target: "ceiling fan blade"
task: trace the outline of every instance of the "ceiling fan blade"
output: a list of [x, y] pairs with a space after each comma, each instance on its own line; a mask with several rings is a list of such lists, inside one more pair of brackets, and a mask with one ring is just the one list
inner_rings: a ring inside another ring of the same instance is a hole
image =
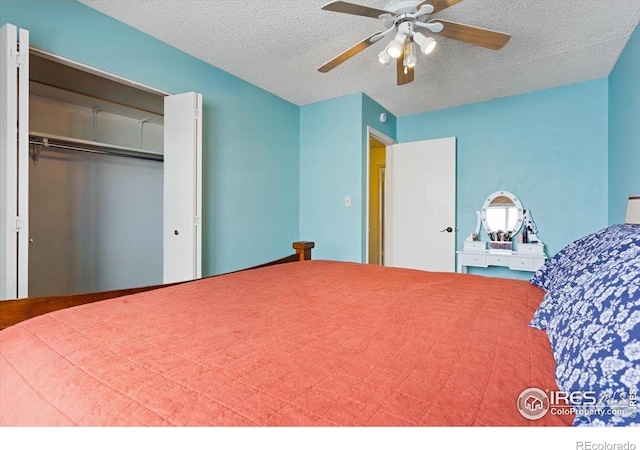
[[389, 14], [394, 15], [393, 12], [356, 4], [342, 1], [334, 1], [324, 5], [321, 9], [328, 11], [337, 12], [355, 15], [373, 18], [378, 18], [382, 15]]
[[386, 32], [379, 32], [370, 36], [347, 50], [334, 58], [322, 66], [317, 69], [319, 72], [326, 73], [333, 69], [344, 62], [367, 48], [378, 41], [381, 35], [382, 35]]
[[434, 19], [428, 23], [441, 23], [443, 26], [443, 30], [437, 34], [441, 35], [448, 38], [495, 50], [501, 49], [510, 39], [512, 35], [505, 33], [482, 28], [439, 19]]
[[417, 11], [424, 5], [431, 5], [434, 7], [434, 11], [432, 13], [436, 13], [454, 5], [462, 1], [463, 0], [426, 0], [417, 6]]
[[404, 58], [401, 57], [397, 59], [397, 85], [402, 85], [410, 83], [414, 80], [414, 67], [406, 67], [407, 70], [405, 74], [405, 67], [403, 61]]

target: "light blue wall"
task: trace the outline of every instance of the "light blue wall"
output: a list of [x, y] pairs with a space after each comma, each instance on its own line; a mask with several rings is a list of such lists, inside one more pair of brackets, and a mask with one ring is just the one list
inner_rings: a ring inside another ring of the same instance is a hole
[[637, 27], [620, 57], [609, 78], [609, 200], [608, 219], [610, 224], [623, 223], [625, 218], [628, 196], [633, 195], [640, 195], [640, 27]]
[[[575, 239], [607, 226], [607, 78], [443, 110], [398, 118], [397, 134], [399, 143], [453, 136], [457, 137], [457, 248], [461, 249], [465, 238], [474, 229], [476, 220], [475, 211], [479, 209], [488, 195], [499, 190], [511, 191], [520, 198], [525, 208], [530, 209], [539, 231], [539, 236], [547, 246], [547, 253], [550, 257]], [[530, 277], [531, 273], [501, 273], [508, 276]], [[478, 272], [498, 274], [497, 269]]]
[[[359, 93], [301, 107], [300, 118], [300, 238], [316, 241], [314, 258], [353, 261], [362, 261], [364, 253], [363, 235], [365, 206], [363, 200], [364, 173], [367, 139], [367, 124], [390, 137], [395, 138], [395, 117], [381, 106], [363, 94]], [[388, 123], [381, 124], [378, 118], [381, 111], [388, 114]], [[351, 207], [344, 207], [345, 196], [351, 196]]]
[[[395, 140], [397, 125], [397, 121], [396, 117], [378, 103], [366, 95], [362, 95], [362, 120], [363, 124], [362, 128], [363, 134], [363, 138], [365, 145], [368, 138], [367, 131], [367, 127], [370, 127]], [[384, 123], [380, 122], [380, 114], [384, 112], [387, 116], [387, 122]], [[365, 166], [365, 172], [367, 169]]]
[[204, 100], [203, 144], [204, 218], [204, 274], [230, 271], [280, 257], [291, 251], [291, 243], [299, 237], [299, 108], [294, 105], [107, 16], [74, 1], [30, 1], [4, 2], [0, 2], [0, 24], [11, 23], [30, 31], [31, 45], [169, 92], [177, 93], [195, 91], [202, 93]]

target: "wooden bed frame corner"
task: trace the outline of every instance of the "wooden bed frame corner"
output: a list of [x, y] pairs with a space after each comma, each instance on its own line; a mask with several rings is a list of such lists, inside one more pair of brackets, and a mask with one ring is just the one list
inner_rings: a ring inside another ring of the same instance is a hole
[[315, 246], [315, 242], [305, 241], [293, 242], [292, 247], [295, 249], [300, 261], [307, 260], [311, 260], [311, 251]]
[[[180, 282], [99, 292], [80, 294], [21, 299], [0, 301], [0, 330], [34, 317], [58, 310], [109, 299], [181, 284], [194, 280]], [[281, 264], [311, 260], [311, 251], [315, 246], [314, 242], [299, 241], [293, 243], [292, 246], [296, 253], [274, 261], [237, 271], [238, 272]], [[203, 278], [212, 278], [218, 275]]]

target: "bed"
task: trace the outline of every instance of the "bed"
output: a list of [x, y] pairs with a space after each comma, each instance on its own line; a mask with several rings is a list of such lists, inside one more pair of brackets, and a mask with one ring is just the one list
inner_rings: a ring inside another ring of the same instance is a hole
[[[599, 318], [620, 307], [628, 314], [610, 322], [627, 333], [621, 345], [631, 350], [619, 373], [625, 373], [626, 393], [633, 395], [634, 371], [638, 371], [638, 326], [630, 317], [640, 316], [640, 226], [612, 227], [573, 243], [553, 258], [529, 282], [464, 274], [438, 273], [343, 262], [309, 260], [312, 244], [304, 243], [290, 262], [93, 301], [47, 312], [0, 330], [0, 426], [512, 426], [625, 425], [637, 423], [628, 395], [626, 405], [603, 399], [601, 393], [616, 394], [622, 384], [605, 365], [604, 378], [618, 381], [612, 389], [594, 374], [593, 360], [587, 358], [595, 334], [607, 338], [600, 328], [580, 322], [590, 332], [586, 335], [566, 321], [566, 316], [590, 316], [584, 310], [585, 286], [612, 284], [611, 268], [624, 266], [624, 287], [615, 282], [615, 303], [609, 310], [601, 300]], [[597, 391], [599, 406], [608, 408], [608, 418], [581, 411], [585, 398], [558, 403], [552, 393], [572, 390], [575, 381], [582, 392]], [[573, 273], [571, 261], [601, 251], [607, 256]], [[600, 362], [618, 347], [610, 339], [591, 355]], [[561, 340], [566, 329], [576, 341]], [[610, 248], [624, 242], [623, 254]]]

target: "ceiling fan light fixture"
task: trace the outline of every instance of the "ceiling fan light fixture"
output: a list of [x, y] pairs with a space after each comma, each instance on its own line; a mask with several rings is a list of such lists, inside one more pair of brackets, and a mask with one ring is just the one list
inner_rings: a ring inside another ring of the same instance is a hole
[[324, 10], [382, 20], [385, 29], [371, 35], [338, 55], [317, 69], [320, 73], [326, 73], [388, 36], [395, 36], [378, 55], [379, 61], [386, 65], [391, 62], [391, 58], [396, 59], [397, 85], [403, 85], [414, 81], [414, 67], [417, 63], [418, 47], [421, 53], [428, 55], [434, 51], [437, 43], [432, 35], [494, 50], [499, 50], [509, 42], [511, 34], [436, 18], [431, 20], [430, 16], [463, 1], [461, 0], [392, 0], [382, 9], [340, 0], [333, 0], [320, 8]]
[[431, 53], [435, 48], [438, 42], [432, 37], [427, 37], [423, 35], [423, 34], [419, 32], [415, 32], [413, 36], [413, 40], [419, 45], [421, 50], [423, 54], [427, 55]]
[[381, 64], [383, 64], [388, 65], [390, 62], [392, 58], [391, 57], [387, 52], [386, 50], [383, 50], [379, 53], [378, 58]]
[[398, 43], [398, 42], [394, 40], [387, 45], [386, 51], [389, 56], [395, 59], [399, 58], [402, 54], [403, 52], [402, 45]]
[[411, 68], [415, 67], [417, 63], [417, 58], [414, 43], [412, 42], [408, 44], [408, 50], [405, 55], [404, 60], [403, 62], [404, 66]]
[[407, 39], [407, 35], [402, 33], [398, 33], [394, 39], [386, 46], [386, 51], [391, 58], [397, 59], [403, 55], [404, 51], [404, 45]]

